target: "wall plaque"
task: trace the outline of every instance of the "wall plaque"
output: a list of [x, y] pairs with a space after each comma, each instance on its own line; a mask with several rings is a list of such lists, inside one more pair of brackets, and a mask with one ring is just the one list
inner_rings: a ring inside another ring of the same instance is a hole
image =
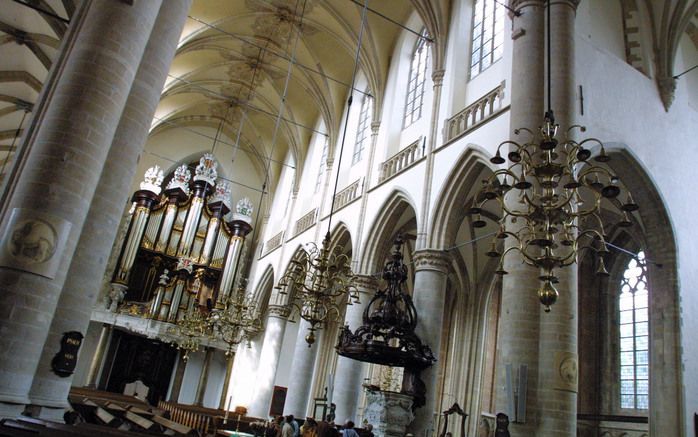
[[27, 209], [14, 208], [3, 230], [0, 242], [0, 266], [8, 267], [44, 276], [51, 279], [55, 278], [70, 231], [72, 224], [62, 218], [41, 212]]
[[52, 358], [51, 365], [52, 369], [55, 374], [61, 377], [67, 377], [73, 374], [76, 366], [79, 349], [83, 339], [83, 335], [77, 331], [70, 331], [64, 333], [61, 340], [60, 349], [56, 355]]

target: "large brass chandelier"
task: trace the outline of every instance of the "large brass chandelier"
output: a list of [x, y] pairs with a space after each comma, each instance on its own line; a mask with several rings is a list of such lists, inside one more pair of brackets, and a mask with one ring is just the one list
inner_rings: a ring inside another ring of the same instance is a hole
[[337, 166], [334, 188], [328, 221], [327, 232], [319, 249], [315, 243], [308, 243], [302, 257], [291, 261], [289, 268], [276, 287], [283, 294], [291, 294], [292, 303], [299, 311], [301, 318], [310, 324], [309, 331], [305, 338], [310, 348], [315, 341], [315, 334], [326, 322], [335, 320], [340, 316], [342, 303], [350, 304], [359, 302], [358, 291], [354, 285], [354, 275], [350, 266], [350, 259], [339, 245], [330, 251], [331, 228], [338, 183], [351, 106], [353, 101], [353, 92], [356, 80], [359, 58], [366, 21], [367, 3], [365, 2], [363, 7], [352, 76], [350, 84], [344, 128], [339, 150], [339, 160]]
[[[577, 131], [585, 132], [584, 126], [572, 125], [558, 141], [559, 126], [555, 121], [550, 102], [550, 0], [548, 2], [548, 110], [545, 114], [543, 124], [536, 132], [523, 128], [513, 131], [517, 135], [527, 135], [528, 139], [520, 142], [506, 141], [500, 144], [495, 155], [490, 160], [493, 164], [502, 165], [509, 161], [506, 167], [496, 170], [484, 183], [469, 213], [474, 217], [473, 228], [484, 228], [487, 224], [484, 219], [494, 215], [484, 207], [491, 202], [496, 203], [502, 214], [497, 220], [499, 227], [487, 255], [500, 258], [497, 274], [507, 274], [502, 261], [509, 252], [519, 252], [525, 263], [539, 269], [541, 284], [537, 294], [547, 313], [560, 295], [554, 284], [559, 283], [556, 270], [576, 263], [581, 250], [588, 249], [598, 254], [597, 274], [608, 275], [603, 258], [608, 252], [602, 208], [618, 210], [618, 227], [628, 227], [632, 225], [630, 213], [638, 209], [630, 194], [622, 194], [619, 178], [606, 165], [610, 160], [601, 141], [593, 137], [576, 142], [571, 135]], [[510, 238], [515, 241], [500, 252], [498, 241]], [[502, 149], [508, 145], [507, 160], [502, 155]], [[598, 147], [598, 154], [591, 160], [593, 147]]]
[[207, 321], [211, 327], [214, 337], [227, 344], [226, 355], [229, 356], [235, 353], [235, 350], [240, 343], [244, 341], [249, 342], [252, 337], [262, 330], [262, 324], [258, 308], [254, 299], [251, 295], [245, 295], [245, 289], [242, 285], [236, 291], [226, 302], [224, 308], [220, 310], [213, 309]]

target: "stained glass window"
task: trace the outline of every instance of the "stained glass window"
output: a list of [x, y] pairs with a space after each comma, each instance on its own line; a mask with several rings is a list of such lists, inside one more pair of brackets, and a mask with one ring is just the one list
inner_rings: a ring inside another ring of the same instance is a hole
[[503, 50], [504, 30], [504, 8], [493, 0], [476, 0], [474, 9], [473, 22], [470, 76], [472, 78], [476, 76], [502, 57]]
[[623, 276], [619, 298], [620, 366], [620, 404], [622, 409], [638, 409], [643, 410], [649, 408], [649, 367], [648, 344], [649, 334], [648, 323], [648, 294], [645, 258], [644, 252], [639, 252], [637, 256], [629, 262]]

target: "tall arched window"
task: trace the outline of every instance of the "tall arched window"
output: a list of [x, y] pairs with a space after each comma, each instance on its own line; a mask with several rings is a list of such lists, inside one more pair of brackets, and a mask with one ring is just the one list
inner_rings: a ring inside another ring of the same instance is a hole
[[425, 88], [427, 69], [427, 65], [429, 58], [429, 48], [427, 42], [427, 33], [425, 28], [421, 33], [421, 37], [416, 42], [412, 57], [408, 84], [403, 126], [405, 128], [409, 126], [421, 118]]
[[470, 77], [473, 78], [486, 69], [496, 61], [502, 57], [503, 50], [504, 28], [504, 10], [503, 6], [493, 0], [476, 0], [474, 8], [473, 18], [471, 60]]
[[356, 141], [353, 154], [352, 164], [355, 164], [361, 160], [363, 152], [370, 136], [370, 123], [372, 107], [372, 100], [370, 96], [365, 95], [362, 102], [357, 131]]
[[620, 345], [620, 408], [625, 409], [637, 409], [641, 410], [649, 408], [649, 387], [648, 326], [648, 296], [646, 266], [644, 252], [640, 251], [636, 258], [630, 259], [622, 279], [619, 297]]
[[329, 139], [325, 138], [323, 146], [322, 153], [317, 176], [315, 188], [315, 193], [319, 192], [323, 179], [323, 175], [325, 171], [328, 151], [328, 140]]

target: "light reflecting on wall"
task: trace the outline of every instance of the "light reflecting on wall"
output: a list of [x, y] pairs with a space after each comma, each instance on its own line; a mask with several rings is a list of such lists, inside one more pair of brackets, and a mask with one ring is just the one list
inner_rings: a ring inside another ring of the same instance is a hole
[[230, 406], [231, 411], [237, 406], [242, 406], [249, 408], [251, 403], [255, 385], [255, 375], [261, 349], [262, 339], [258, 338], [249, 343], [249, 347], [244, 343], [239, 346], [236, 355], [233, 369], [226, 399], [226, 406], [231, 399]]

